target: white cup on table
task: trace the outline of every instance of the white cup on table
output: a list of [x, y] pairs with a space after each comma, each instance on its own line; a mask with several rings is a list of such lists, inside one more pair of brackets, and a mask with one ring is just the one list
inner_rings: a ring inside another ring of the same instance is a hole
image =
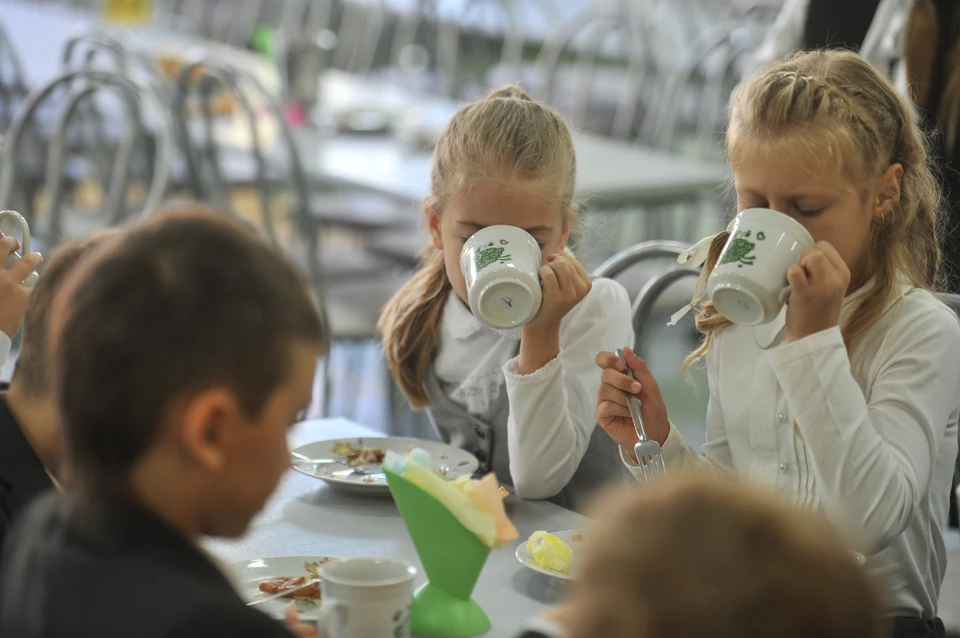
[[404, 561], [390, 558], [343, 558], [324, 564], [320, 569], [322, 601], [315, 621], [321, 634], [327, 638], [368, 638], [382, 636], [410, 637], [410, 617], [416, 568]]
[[[13, 219], [19, 227], [21, 235], [20, 243], [21, 245], [20, 251], [15, 251], [9, 255], [3, 269], [8, 270], [26, 254], [30, 253], [30, 230], [26, 220], [20, 213], [13, 211], [7, 210], [5, 211], [0, 211], [0, 223], [6, 219]], [[35, 286], [39, 277], [37, 271], [31, 271], [30, 273], [22, 283], [22, 285], [31, 288]]]
[[816, 246], [813, 238], [802, 225], [787, 215], [768, 209], [749, 209], [740, 213], [714, 269], [707, 280], [707, 293], [719, 313], [734, 323], [744, 325], [757, 325], [771, 322], [777, 317], [790, 292], [786, 275], [788, 269], [798, 263], [804, 250]]
[[538, 272], [542, 264], [542, 254], [538, 243], [531, 235], [519, 227], [506, 225], [496, 225], [481, 229], [466, 241], [460, 255], [460, 266], [465, 279], [471, 311], [480, 321], [492, 328], [500, 330], [516, 328], [527, 323], [536, 316], [542, 301], [542, 291]]

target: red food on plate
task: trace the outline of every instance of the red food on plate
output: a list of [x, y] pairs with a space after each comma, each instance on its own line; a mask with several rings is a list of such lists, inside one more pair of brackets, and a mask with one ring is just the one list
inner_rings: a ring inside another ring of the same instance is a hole
[[[272, 595], [287, 591], [306, 583], [309, 579], [304, 576], [298, 577], [282, 576], [263, 581], [259, 585], [259, 590], [264, 593]], [[286, 598], [296, 598], [316, 600], [321, 600], [320, 582], [304, 588], [293, 591], [285, 595]]]

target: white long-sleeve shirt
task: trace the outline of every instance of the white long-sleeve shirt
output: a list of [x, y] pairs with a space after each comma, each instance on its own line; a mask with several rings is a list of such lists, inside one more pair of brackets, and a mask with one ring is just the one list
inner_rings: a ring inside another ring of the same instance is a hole
[[[822, 510], [868, 557], [868, 565], [890, 584], [890, 614], [933, 618], [947, 560], [943, 537], [950, 487], [958, 451], [957, 419], [960, 414], [960, 329], [956, 315], [928, 292], [903, 283], [900, 295], [858, 341], [851, 361], [837, 327], [788, 344], [783, 343], [785, 311], [771, 324], [754, 328], [735, 326], [716, 333], [707, 356], [710, 389], [706, 438], [701, 457], [673, 426], [663, 448], [668, 472], [693, 468], [713, 470], [766, 486], [801, 505]], [[844, 319], [865, 292], [866, 286], [844, 301]]]
[[517, 495], [531, 499], [550, 498], [559, 493], [570, 481], [582, 460], [596, 426], [595, 415], [596, 397], [600, 382], [595, 363], [597, 353], [634, 344], [629, 296], [621, 285], [611, 280], [596, 279], [589, 294], [560, 322], [560, 354], [531, 375], [517, 373], [519, 331], [507, 333], [490, 329], [479, 322], [455, 293], [451, 292], [445, 306], [440, 328], [439, 347], [434, 359], [434, 371], [446, 395], [475, 417], [485, 414], [505, 390], [509, 401], [509, 414], [506, 426], [510, 472]]

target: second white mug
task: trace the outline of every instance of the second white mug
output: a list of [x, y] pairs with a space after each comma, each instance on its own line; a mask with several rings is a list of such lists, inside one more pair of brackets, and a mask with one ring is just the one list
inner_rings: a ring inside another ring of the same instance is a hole
[[768, 209], [748, 209], [738, 215], [735, 225], [714, 269], [707, 280], [707, 293], [719, 313], [732, 322], [743, 325], [756, 325], [768, 323], [777, 317], [789, 294], [786, 277], [787, 269], [798, 263], [804, 250], [815, 245], [813, 238], [802, 225], [787, 215]]
[[383, 636], [406, 638], [410, 637], [410, 617], [416, 568], [404, 561], [390, 558], [358, 558], [342, 558], [326, 563], [320, 569], [322, 600], [316, 623], [322, 635], [331, 638], [367, 638]]

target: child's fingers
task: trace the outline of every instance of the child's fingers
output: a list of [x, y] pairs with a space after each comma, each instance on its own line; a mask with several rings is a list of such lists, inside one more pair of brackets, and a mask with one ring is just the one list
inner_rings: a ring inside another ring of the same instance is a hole
[[604, 351], [597, 354], [595, 361], [598, 367], [602, 369], [615, 369], [621, 372], [626, 372], [626, 367], [624, 364], [614, 352]]
[[584, 267], [576, 258], [567, 256], [567, 258], [577, 273], [581, 278], [590, 279], [590, 275], [589, 275]]
[[818, 284], [827, 281], [836, 271], [824, 253], [815, 248], [804, 254], [800, 261], [800, 265], [809, 273], [810, 284]]
[[622, 392], [628, 392], [634, 394], [638, 394], [642, 389], [641, 383], [625, 374], [612, 369], [604, 369], [601, 374], [601, 383], [610, 386]]
[[595, 413], [595, 419], [597, 423], [603, 425], [612, 423], [620, 419], [630, 418], [630, 412], [627, 406], [611, 401], [598, 401], [597, 409]]
[[833, 267], [839, 272], [849, 274], [849, 269], [843, 259], [832, 245], [825, 241], [817, 242], [817, 247]]
[[562, 255], [558, 255], [556, 259], [548, 265], [553, 270], [556, 275], [561, 292], [565, 294], [572, 294], [574, 290], [574, 282], [573, 271], [569, 262]]
[[809, 284], [806, 273], [803, 267], [798, 264], [790, 267], [787, 272], [787, 279], [792, 289], [791, 294], [806, 294], [809, 288]]
[[625, 358], [633, 373], [637, 381], [646, 386], [649, 390], [653, 391], [657, 388], [656, 381], [644, 360], [637, 355], [631, 348], [624, 348]]
[[5, 261], [8, 256], [20, 248], [20, 243], [15, 238], [6, 236], [0, 236], [0, 259]]
[[39, 266], [42, 261], [42, 256], [38, 253], [29, 253], [17, 261], [9, 270], [9, 276], [13, 278], [17, 283], [21, 283]]
[[545, 298], [558, 298], [560, 291], [560, 286], [555, 271], [550, 265], [540, 267], [539, 274]]

